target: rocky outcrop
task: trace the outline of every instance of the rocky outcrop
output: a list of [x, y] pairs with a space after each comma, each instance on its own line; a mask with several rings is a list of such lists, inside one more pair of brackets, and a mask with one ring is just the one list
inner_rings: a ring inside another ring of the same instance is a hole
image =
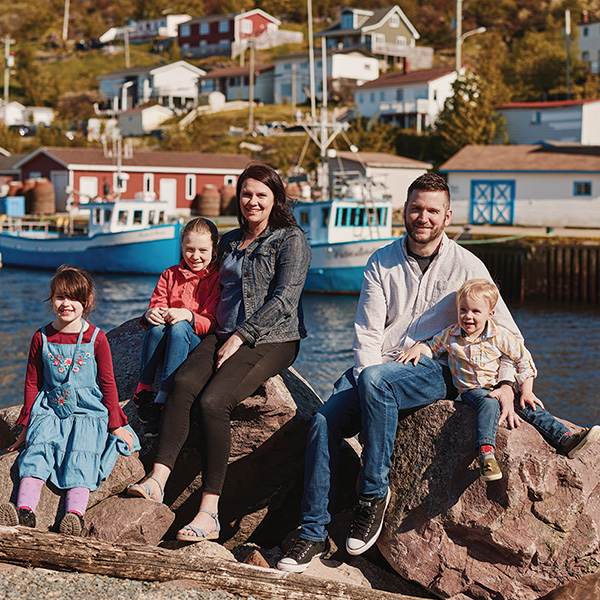
[[[306, 431], [311, 418], [321, 404], [321, 400], [312, 389], [292, 368], [267, 381], [257, 393], [240, 404], [232, 414], [232, 444], [227, 476], [220, 504], [222, 534], [220, 539], [229, 547], [251, 540], [263, 545], [278, 544], [284, 534], [294, 529], [298, 523], [304, 464], [304, 455]], [[181, 452], [165, 491], [165, 503], [177, 514], [174, 523], [167, 535], [173, 537], [175, 531], [192, 519], [199, 506], [202, 478], [200, 470], [200, 454], [196, 444], [201, 435], [197, 419], [193, 418], [188, 440]], [[137, 384], [140, 350], [144, 332], [135, 319], [108, 333], [120, 400], [127, 400], [131, 398]], [[359, 466], [357, 452], [346, 445], [344, 459], [347, 485], [340, 494], [341, 506], [347, 506], [355, 495], [354, 486]], [[147, 469], [151, 468], [154, 441], [146, 439], [140, 455]], [[143, 435], [143, 425], [139, 424], [134, 408], [130, 402], [124, 409], [134, 427]]]
[[524, 424], [516, 430], [499, 429], [497, 440], [497, 457], [503, 472], [502, 480], [486, 483], [481, 480], [472, 446], [475, 427], [473, 410], [458, 403], [443, 401], [418, 411], [402, 420], [398, 427], [391, 479], [392, 498], [378, 547], [400, 576], [418, 583], [441, 598], [489, 600], [534, 600], [567, 582], [598, 570], [600, 566], [600, 472], [597, 468], [600, 444], [572, 461], [553, 450], [530, 425]]

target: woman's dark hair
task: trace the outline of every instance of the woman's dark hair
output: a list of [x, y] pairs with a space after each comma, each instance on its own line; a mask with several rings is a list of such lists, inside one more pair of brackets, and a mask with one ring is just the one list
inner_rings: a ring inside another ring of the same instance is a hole
[[290, 203], [287, 197], [285, 187], [278, 173], [271, 167], [263, 163], [257, 162], [252, 162], [246, 168], [243, 173], [239, 176], [236, 191], [236, 206], [238, 222], [243, 230], [247, 229], [248, 225], [247, 221], [242, 214], [240, 206], [241, 191], [244, 183], [247, 179], [254, 179], [264, 184], [273, 192], [274, 198], [274, 204], [269, 219], [269, 226], [274, 229], [297, 225]]
[[91, 311], [95, 308], [96, 302], [96, 290], [91, 276], [85, 271], [77, 267], [66, 265], [62, 265], [57, 270], [50, 282], [50, 295], [45, 301], [50, 303], [54, 295], [60, 294], [70, 299], [78, 301], [83, 305], [83, 316], [87, 317]]

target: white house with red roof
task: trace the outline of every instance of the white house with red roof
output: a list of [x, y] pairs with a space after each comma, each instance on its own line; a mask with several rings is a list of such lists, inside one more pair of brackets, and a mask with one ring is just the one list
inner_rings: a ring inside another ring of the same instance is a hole
[[600, 227], [600, 147], [577, 144], [555, 143], [532, 145], [498, 145], [480, 146], [470, 145], [463, 148], [440, 167], [440, 172], [447, 174], [452, 200], [453, 222], [458, 223], [510, 225], [527, 226]]
[[385, 197], [391, 198], [393, 209], [401, 209], [405, 202], [408, 188], [414, 180], [433, 168], [432, 164], [397, 155], [378, 152], [363, 152], [337, 151], [334, 156], [329, 153], [328, 158], [330, 189], [335, 189], [337, 179], [343, 178], [345, 174], [356, 173], [362, 180], [370, 182], [373, 186], [373, 195], [378, 198]]
[[508, 142], [512, 144], [535, 144], [545, 140], [593, 145], [600, 145], [600, 99], [551, 101], [537, 102], [523, 102], [500, 105], [496, 107], [496, 112], [505, 118], [505, 130], [508, 137]]
[[356, 109], [359, 116], [378, 118], [381, 122], [391, 123], [403, 128], [411, 128], [419, 132], [434, 125], [437, 118], [447, 98], [453, 94], [452, 85], [456, 79], [456, 72], [450, 68], [435, 68], [409, 72], [393, 72], [385, 74], [356, 88], [354, 94]]
[[250, 161], [247, 156], [235, 154], [213, 154], [170, 152], [124, 152], [121, 158], [121, 177], [119, 177], [117, 153], [109, 149], [58, 147], [41, 147], [24, 157], [13, 167], [20, 169], [23, 179], [46, 177], [51, 180], [55, 188], [57, 211], [66, 210], [67, 187], [75, 190], [79, 205], [85, 204], [102, 194], [104, 183], [108, 183], [112, 194], [119, 188], [123, 198], [132, 198], [153, 195], [158, 199], [169, 202], [171, 210], [189, 215], [194, 201], [208, 183], [220, 189], [229, 184], [236, 185], [238, 177]]
[[224, 55], [234, 57], [238, 55], [246, 49], [250, 41], [254, 42], [256, 48], [267, 48], [287, 43], [302, 43], [303, 33], [279, 30], [280, 20], [260, 9], [256, 8], [252, 10], [236, 13], [212, 15], [194, 18], [178, 26], [178, 43], [182, 52], [195, 56]]

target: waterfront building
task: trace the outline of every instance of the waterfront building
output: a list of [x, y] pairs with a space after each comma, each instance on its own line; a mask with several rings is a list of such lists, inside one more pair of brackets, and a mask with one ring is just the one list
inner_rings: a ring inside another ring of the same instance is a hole
[[572, 144], [545, 143], [534, 145], [492, 145], [488, 146], [470, 145], [463, 148], [440, 167], [440, 172], [447, 174], [452, 196], [453, 222], [460, 223], [528, 226], [600, 228], [600, 147]]

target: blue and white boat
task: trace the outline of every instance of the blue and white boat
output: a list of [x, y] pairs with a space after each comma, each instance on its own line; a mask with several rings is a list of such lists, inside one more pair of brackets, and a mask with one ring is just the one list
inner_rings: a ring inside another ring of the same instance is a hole
[[178, 222], [167, 222], [168, 202], [145, 200], [118, 200], [111, 202], [93, 202], [80, 206], [90, 212], [86, 236], [48, 231], [47, 225], [43, 230], [19, 221], [11, 222], [0, 230], [0, 250], [3, 265], [33, 268], [54, 269], [63, 264], [70, 264], [95, 272], [120, 273], [159, 274], [165, 269], [180, 261], [180, 234], [182, 225]]
[[355, 294], [360, 292], [365, 265], [371, 254], [378, 249], [390, 243], [395, 239], [392, 234], [392, 202], [386, 199], [373, 199], [369, 187], [353, 178], [353, 174], [346, 172], [341, 185], [332, 190], [331, 199], [325, 202], [299, 202], [295, 204], [294, 213], [297, 221], [307, 235], [312, 252], [312, 258], [304, 290], [314, 292]]

